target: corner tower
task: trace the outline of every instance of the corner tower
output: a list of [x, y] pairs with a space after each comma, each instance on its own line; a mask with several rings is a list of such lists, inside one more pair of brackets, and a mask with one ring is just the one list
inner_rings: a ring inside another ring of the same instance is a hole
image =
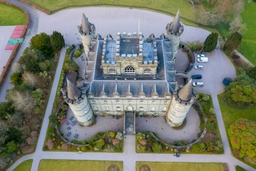
[[170, 40], [172, 48], [172, 59], [175, 61], [177, 54], [180, 42], [180, 35], [183, 33], [184, 29], [183, 25], [181, 25], [180, 20], [180, 18], [179, 11], [178, 11], [172, 23], [167, 24], [166, 29], [166, 38]]
[[94, 25], [95, 24], [90, 23], [84, 13], [82, 15], [82, 24], [79, 26], [77, 26], [81, 37], [85, 53], [88, 58], [88, 54], [90, 50], [91, 40], [96, 37], [95, 36], [96, 29]]
[[177, 127], [181, 125], [186, 117], [187, 114], [190, 108], [194, 101], [195, 97], [192, 91], [192, 79], [183, 87], [181, 88], [180, 89], [176, 83], [176, 88], [174, 92], [172, 100], [171, 105], [167, 114], [166, 119], [168, 124], [173, 127]]
[[62, 90], [63, 96], [65, 100], [66, 101], [73, 112], [78, 121], [81, 126], [88, 126], [92, 124], [94, 120], [93, 112], [92, 111], [86, 95], [85, 92], [80, 91], [77, 87], [75, 87], [67, 78], [67, 87], [66, 91]]

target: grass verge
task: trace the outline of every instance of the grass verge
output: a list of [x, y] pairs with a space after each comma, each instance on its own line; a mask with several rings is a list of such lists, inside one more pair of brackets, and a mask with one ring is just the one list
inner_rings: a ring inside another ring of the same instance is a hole
[[40, 162], [38, 171], [61, 171], [66, 170], [79, 171], [83, 170], [84, 171], [102, 171], [106, 170], [107, 171], [109, 167], [114, 166], [118, 167], [118, 171], [122, 171], [123, 169], [123, 162], [121, 161], [92, 161], [84, 160], [80, 161], [74, 160], [41, 160]]
[[32, 162], [34, 160], [31, 159], [29, 160], [27, 160], [18, 165], [13, 171], [30, 171], [31, 170]]
[[5, 4], [1, 3], [0, 4], [0, 12], [1, 10], [0, 19], [0, 26], [4, 26], [19, 25], [24, 25], [26, 22], [26, 17], [24, 13], [20, 10]]
[[254, 2], [251, 3], [245, 6], [244, 11], [241, 15], [242, 19], [242, 20], [246, 25], [245, 34], [244, 32], [242, 43], [239, 49], [239, 53], [240, 52], [251, 62], [255, 65], [256, 65], [256, 28], [256, 23], [255, 21], [256, 15], [255, 11], [256, 7], [256, 3]]
[[170, 163], [172, 162], [136, 162], [136, 171], [140, 171], [140, 167], [145, 165], [149, 167], [151, 170], [152, 171], [168, 171], [172, 170], [187, 171], [223, 171], [225, 170], [223, 164], [224, 163], [190, 163], [176, 162]]
[[246, 109], [240, 109], [234, 108], [230, 106], [226, 105], [222, 99], [222, 98], [224, 95], [224, 93], [218, 95], [218, 99], [222, 114], [222, 115], [226, 130], [230, 127], [230, 125], [240, 118], [244, 118], [252, 121], [256, 121], [255, 113], [256, 109], [256, 105], [253, 106], [253, 107]]

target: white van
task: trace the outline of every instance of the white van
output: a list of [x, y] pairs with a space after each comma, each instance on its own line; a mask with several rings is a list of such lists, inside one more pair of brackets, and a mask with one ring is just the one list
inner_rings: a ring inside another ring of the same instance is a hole
[[208, 62], [208, 57], [200, 57], [196, 60], [200, 63], [204, 63]]

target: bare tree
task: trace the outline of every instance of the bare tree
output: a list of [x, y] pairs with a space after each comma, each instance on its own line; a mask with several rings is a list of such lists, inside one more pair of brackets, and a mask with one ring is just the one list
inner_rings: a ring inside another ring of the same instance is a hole
[[214, 26], [221, 21], [221, 18], [218, 13], [205, 12], [201, 12], [200, 16], [197, 21], [198, 22], [202, 24], [203, 25]]
[[37, 76], [34, 74], [30, 72], [25, 72], [22, 74], [23, 80], [25, 83], [26, 84], [29, 86], [33, 87], [34, 88], [37, 86], [39, 81], [38, 80]]
[[238, 33], [242, 34], [242, 32], [246, 27], [246, 25], [242, 23], [242, 22], [241, 18], [238, 14], [235, 19], [229, 24], [230, 28], [229, 29], [230, 33], [240, 32]]
[[11, 92], [10, 92], [9, 96], [13, 102], [13, 104], [16, 109], [25, 113], [27, 112], [29, 113], [33, 111], [36, 106], [37, 102], [36, 101], [31, 95], [29, 91], [24, 92], [16, 91], [18, 90]]

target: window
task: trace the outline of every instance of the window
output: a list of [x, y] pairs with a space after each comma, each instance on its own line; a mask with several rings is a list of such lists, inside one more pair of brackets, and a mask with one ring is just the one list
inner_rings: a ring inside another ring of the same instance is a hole
[[144, 111], [144, 109], [145, 108], [141, 107], [140, 106], [139, 111]]
[[151, 74], [151, 69], [148, 68], [144, 70], [144, 74]]
[[105, 108], [106, 113], [107, 112], [111, 111], [110, 110], [110, 109], [107, 105]]
[[94, 111], [98, 111], [98, 107], [94, 107], [94, 109], [93, 107]]
[[130, 73], [135, 73], [135, 70], [133, 66], [130, 65], [126, 67], [124, 71], [124, 72], [129, 74]]
[[121, 107], [119, 106], [117, 106], [116, 109], [116, 111], [120, 112], [121, 111]]
[[166, 112], [167, 108], [165, 107], [163, 107], [162, 110], [162, 112]]
[[156, 110], [155, 107], [151, 107], [150, 110], [152, 112], [154, 112]]
[[116, 73], [115, 69], [111, 68], [109, 70], [109, 74], [115, 74]]

